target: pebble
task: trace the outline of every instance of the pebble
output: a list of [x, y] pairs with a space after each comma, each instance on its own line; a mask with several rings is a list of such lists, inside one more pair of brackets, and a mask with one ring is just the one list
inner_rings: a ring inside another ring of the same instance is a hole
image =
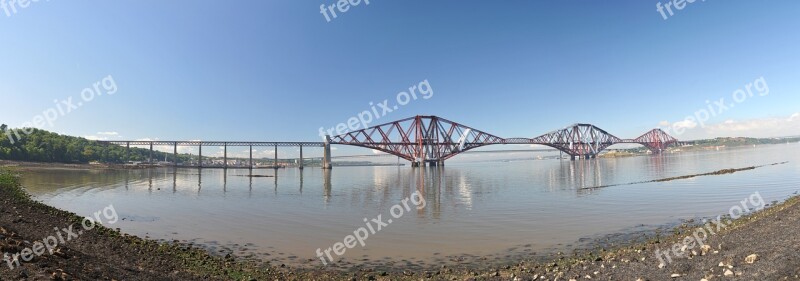
[[727, 271], [726, 269], [723, 275], [727, 277], [733, 276], [734, 274], [731, 270], [727, 269]]
[[701, 249], [701, 255], [705, 255], [706, 254], [713, 249], [712, 248], [710, 245], [702, 245], [700, 249]]
[[749, 264], [751, 264], [758, 260], [758, 255], [756, 254], [751, 254], [745, 258], [745, 262]]

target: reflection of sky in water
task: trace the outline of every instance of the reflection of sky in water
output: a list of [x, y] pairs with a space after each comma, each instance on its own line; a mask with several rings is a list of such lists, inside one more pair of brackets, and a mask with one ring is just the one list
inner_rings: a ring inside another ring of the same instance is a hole
[[[640, 225], [655, 226], [690, 218], [720, 215], [755, 191], [759, 191], [766, 201], [780, 200], [800, 189], [800, 164], [794, 162], [721, 176], [712, 176], [667, 182], [616, 186], [596, 189], [581, 189], [587, 187], [620, 184], [787, 161], [798, 158], [797, 144], [666, 155], [580, 161], [543, 160], [503, 161], [501, 154], [474, 161], [448, 161], [445, 167], [418, 169], [407, 167], [335, 167], [331, 172], [314, 168], [277, 170], [277, 177], [249, 177], [250, 170], [192, 169], [171, 169], [116, 171], [87, 171], [45, 170], [25, 172], [24, 183], [31, 193], [49, 204], [82, 214], [113, 204], [122, 217], [129, 218], [114, 225], [129, 233], [158, 239], [191, 241], [242, 253], [258, 253], [260, 258], [300, 265], [313, 256], [316, 248], [327, 248], [363, 224], [363, 218], [388, 217], [390, 208], [418, 189], [425, 196], [426, 209], [410, 212], [367, 240], [367, 248], [349, 249], [344, 258], [353, 262], [363, 258], [436, 262], [447, 262], [449, 255], [470, 254], [481, 255], [506, 254], [509, 248], [531, 244], [518, 249], [540, 252], [550, 249], [560, 249], [585, 237], [617, 232]], [[253, 174], [274, 176], [276, 171], [258, 169]]]

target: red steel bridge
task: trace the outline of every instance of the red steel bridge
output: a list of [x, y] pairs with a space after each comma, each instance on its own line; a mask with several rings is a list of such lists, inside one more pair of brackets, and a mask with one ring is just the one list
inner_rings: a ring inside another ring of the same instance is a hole
[[444, 161], [462, 152], [483, 146], [501, 144], [534, 144], [548, 146], [570, 155], [572, 159], [581, 158], [593, 158], [603, 150], [614, 144], [630, 143], [643, 145], [654, 153], [660, 153], [670, 146], [679, 144], [678, 140], [659, 129], [654, 129], [634, 139], [621, 139], [591, 124], [575, 124], [532, 138], [504, 138], [457, 123], [437, 116], [416, 116], [339, 135], [330, 137], [328, 143], [334, 144], [358, 146], [377, 150], [394, 155], [412, 162], [412, 166], [427, 165], [442, 165]]
[[252, 146], [274, 146], [276, 150], [275, 157], [277, 164], [277, 146], [299, 146], [302, 160], [302, 146], [324, 147], [323, 168], [330, 168], [330, 145], [349, 145], [373, 149], [397, 156], [411, 162], [413, 166], [432, 166], [443, 165], [444, 161], [462, 152], [489, 145], [524, 144], [534, 144], [548, 146], [570, 155], [571, 159], [586, 158], [594, 158], [598, 153], [612, 145], [626, 143], [643, 145], [657, 155], [671, 146], [682, 144], [678, 140], [659, 129], [654, 129], [634, 139], [621, 139], [591, 124], [575, 124], [532, 138], [504, 138], [436, 116], [424, 116], [420, 115], [334, 136], [326, 136], [326, 142], [235, 142], [213, 141], [104, 141], [104, 143], [119, 145], [149, 145], [152, 154], [153, 145], [173, 145], [177, 155], [177, 146], [200, 146], [200, 158], [202, 158], [202, 146], [221, 146], [225, 148], [225, 159], [228, 146], [250, 146], [252, 163]]

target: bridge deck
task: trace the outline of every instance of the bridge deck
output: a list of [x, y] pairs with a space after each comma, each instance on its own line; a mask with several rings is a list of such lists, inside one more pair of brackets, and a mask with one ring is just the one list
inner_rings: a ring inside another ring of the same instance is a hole
[[97, 141], [100, 143], [119, 145], [146, 145], [169, 146], [225, 146], [238, 146], [247, 147], [251, 146], [255, 147], [272, 146], [288, 147], [293, 146], [317, 146], [321, 147], [325, 144], [322, 142], [255, 142], [225, 141]]

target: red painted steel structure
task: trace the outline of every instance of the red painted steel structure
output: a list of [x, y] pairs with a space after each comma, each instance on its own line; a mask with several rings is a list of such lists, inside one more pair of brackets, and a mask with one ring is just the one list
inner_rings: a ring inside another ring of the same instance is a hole
[[659, 129], [655, 129], [635, 139], [621, 139], [591, 124], [576, 124], [533, 138], [503, 138], [436, 116], [416, 116], [331, 137], [330, 143], [363, 147], [382, 151], [410, 161], [415, 166], [426, 163], [430, 165], [442, 165], [443, 161], [465, 151], [483, 146], [497, 144], [538, 144], [555, 148], [575, 158], [593, 158], [600, 152], [612, 145], [622, 143], [635, 143], [643, 145], [655, 153], [660, 153], [668, 147], [675, 144], [679, 141]]
[[647, 133], [637, 138], [632, 141], [634, 143], [642, 144], [653, 152], [655, 153], [659, 153], [665, 150], [672, 145], [678, 144], [678, 140], [660, 129], [653, 129]]
[[528, 144], [537, 144], [549, 146], [555, 148], [572, 156], [592, 157], [604, 149], [614, 144], [622, 142], [623, 140], [591, 124], [575, 124], [543, 135], [532, 139]]
[[331, 137], [331, 144], [338, 144], [358, 146], [377, 150], [392, 154], [412, 162], [415, 166], [421, 163], [428, 163], [432, 165], [441, 164], [445, 160], [467, 150], [491, 144], [503, 144], [504, 139], [491, 134], [468, 127], [446, 119], [435, 116], [416, 116], [336, 136]]

